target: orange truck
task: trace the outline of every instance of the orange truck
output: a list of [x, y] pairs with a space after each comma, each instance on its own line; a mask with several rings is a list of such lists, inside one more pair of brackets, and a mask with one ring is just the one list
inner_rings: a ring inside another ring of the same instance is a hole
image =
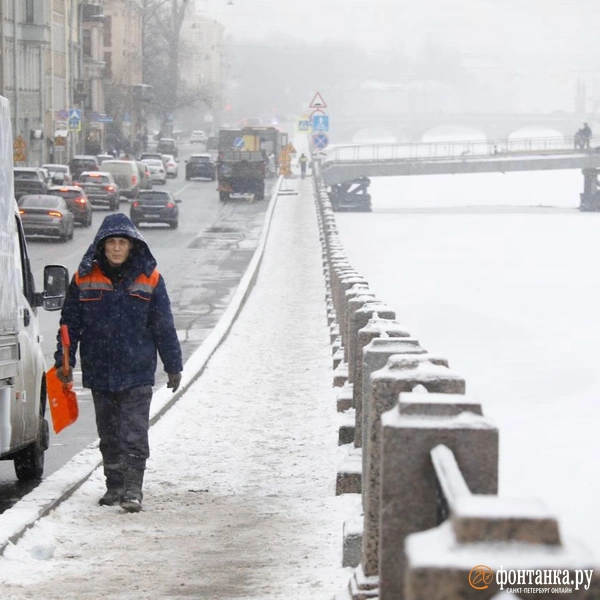
[[265, 196], [265, 184], [267, 161], [267, 155], [261, 148], [260, 135], [251, 131], [251, 127], [242, 129], [219, 129], [219, 145], [216, 169], [217, 173], [217, 188], [221, 202], [229, 201], [232, 195], [253, 195], [256, 200], [262, 200]]

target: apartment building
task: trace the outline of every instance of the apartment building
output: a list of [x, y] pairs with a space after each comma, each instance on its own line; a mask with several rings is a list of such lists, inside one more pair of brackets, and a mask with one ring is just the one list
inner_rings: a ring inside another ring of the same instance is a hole
[[[146, 122], [150, 90], [142, 81], [143, 42], [143, 0], [0, 0], [0, 94], [8, 98], [11, 106], [15, 144], [15, 162], [22, 165], [33, 165], [45, 162], [67, 162], [75, 154], [100, 152], [114, 146], [117, 139], [125, 151], [135, 151], [146, 134]], [[197, 13], [183, 24], [182, 37], [186, 48], [181, 65], [182, 78], [194, 86], [205, 86], [213, 90], [212, 97], [218, 99], [221, 88], [223, 26]]]

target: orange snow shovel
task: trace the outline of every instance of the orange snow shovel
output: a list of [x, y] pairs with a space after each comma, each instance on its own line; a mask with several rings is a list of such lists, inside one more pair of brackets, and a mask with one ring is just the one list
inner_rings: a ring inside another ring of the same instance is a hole
[[[55, 365], [47, 373], [46, 377], [47, 385], [47, 389], [54, 432], [58, 433], [63, 429], [77, 420], [79, 414], [76, 393], [72, 390], [73, 385], [72, 381], [68, 383], [64, 383], [60, 381], [57, 375]], [[69, 370], [70, 343], [68, 329], [66, 325], [61, 325], [60, 329], [62, 346], [63, 346], [62, 365], [63, 373], [67, 373]]]

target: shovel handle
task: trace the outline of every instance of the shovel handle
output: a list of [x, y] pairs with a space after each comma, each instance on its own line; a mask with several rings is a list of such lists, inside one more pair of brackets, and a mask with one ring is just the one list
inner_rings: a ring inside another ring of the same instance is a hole
[[68, 329], [67, 325], [60, 325], [60, 332], [63, 349], [62, 362], [63, 372], [67, 373], [70, 368], [69, 360], [70, 362], [70, 341]]

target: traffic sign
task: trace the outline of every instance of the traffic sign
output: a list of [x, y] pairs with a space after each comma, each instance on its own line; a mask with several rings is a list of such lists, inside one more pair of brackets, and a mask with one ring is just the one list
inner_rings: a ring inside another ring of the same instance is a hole
[[327, 108], [327, 106], [324, 100], [320, 94], [321, 93], [317, 92], [314, 97], [309, 106], [314, 109], [320, 109]]
[[314, 115], [312, 121], [312, 128], [314, 133], [325, 132], [329, 132], [329, 116], [325, 115]]
[[72, 131], [81, 131], [81, 110], [72, 108], [69, 110], [68, 125], [68, 129]]
[[308, 118], [304, 119], [299, 119], [298, 122], [298, 132], [301, 133], [310, 133], [311, 131], [311, 124]]
[[73, 118], [69, 118], [68, 123], [68, 129], [71, 131], [80, 131], [81, 129], [81, 120]]
[[22, 136], [18, 135], [13, 144], [13, 152], [14, 154], [13, 158], [14, 162], [26, 162], [27, 153], [26, 155], [27, 148], [27, 144]]
[[234, 140], [233, 144], [234, 148], [239, 149], [241, 149], [240, 150], [244, 148], [245, 142], [243, 137], [236, 137]]
[[328, 136], [324, 134], [315, 134], [312, 138], [313, 144], [315, 148], [321, 150], [327, 147], [329, 140], [328, 141]]

